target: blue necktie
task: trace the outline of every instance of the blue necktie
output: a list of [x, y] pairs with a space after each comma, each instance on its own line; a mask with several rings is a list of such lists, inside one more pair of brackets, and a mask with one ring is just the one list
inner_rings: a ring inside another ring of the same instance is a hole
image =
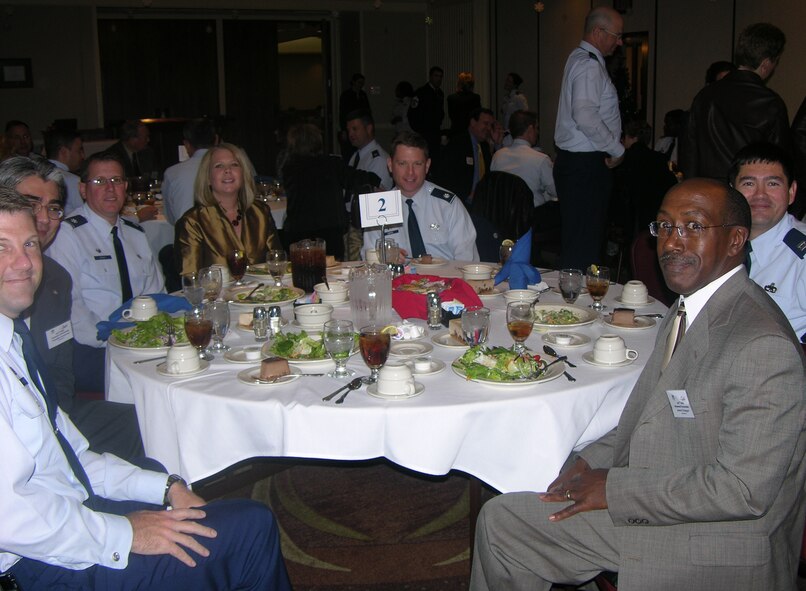
[[111, 232], [113, 239], [113, 244], [120, 277], [122, 297], [122, 303], [128, 302], [133, 296], [125, 253], [122, 243], [118, 235], [118, 230], [117, 226], [113, 226]]
[[411, 251], [410, 256], [413, 258], [417, 258], [427, 253], [419, 227], [417, 219], [412, 207], [413, 199], [409, 197], [406, 201], [409, 209], [407, 224], [408, 228], [409, 240]]
[[22, 338], [22, 352], [31, 380], [42, 395], [46, 403], [48, 416], [53, 430], [76, 477], [88, 492], [90, 500], [94, 495], [90, 481], [75, 452], [69, 442], [59, 429], [56, 423], [56, 416], [58, 408], [56, 389], [44, 369], [45, 365], [36, 348], [31, 334], [27, 325], [20, 317], [14, 320], [14, 331]]

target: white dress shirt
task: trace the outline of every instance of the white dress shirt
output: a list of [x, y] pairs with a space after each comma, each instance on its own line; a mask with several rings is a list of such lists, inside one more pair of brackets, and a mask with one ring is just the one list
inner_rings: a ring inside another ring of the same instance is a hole
[[[412, 205], [427, 253], [431, 255], [452, 260], [479, 261], [479, 256], [475, 243], [476, 233], [471, 217], [457, 196], [427, 181], [414, 196]], [[388, 226], [386, 234], [389, 239], [395, 240], [399, 247], [411, 254], [408, 231], [408, 207], [405, 196], [401, 195], [404, 223]], [[380, 229], [364, 230], [364, 246], [362, 254], [366, 261], [366, 251], [375, 248], [376, 240], [380, 238]]]
[[194, 184], [202, 158], [208, 150], [204, 148], [196, 150], [190, 158], [166, 169], [161, 187], [164, 209], [164, 214], [168, 222], [174, 225], [179, 218], [195, 205]]
[[524, 180], [533, 193], [534, 206], [538, 207], [549, 201], [558, 200], [553, 177], [553, 166], [549, 156], [533, 149], [527, 141], [519, 138], [514, 140], [510, 147], [501, 148], [494, 154], [491, 165], [491, 171], [501, 171], [510, 173], [518, 176]]
[[384, 190], [388, 190], [392, 188], [393, 182], [388, 166], [387, 160], [389, 155], [374, 138], [366, 145], [358, 150], [359, 159], [356, 167], [357, 169], [374, 173], [380, 178], [381, 182], [380, 187]]
[[[73, 280], [72, 303], [72, 325], [76, 341], [89, 346], [102, 347], [106, 343], [97, 340], [96, 323], [108, 319], [109, 314], [122, 305], [122, 296], [119, 272], [111, 234], [112, 227], [107, 220], [99, 216], [85, 203], [61, 224], [60, 230], [47, 253], [69, 272]], [[139, 225], [119, 217], [116, 223], [119, 238], [123, 244], [133, 296], [164, 292], [164, 281], [162, 273], [149, 245], [146, 235]]]
[[710, 298], [725, 282], [742, 268], [742, 265], [738, 265], [718, 278], [688, 296], [680, 296], [679, 300], [685, 301], [686, 319], [686, 329], [690, 328], [696, 318], [705, 306]]
[[572, 51], [566, 63], [562, 84], [555, 130], [555, 143], [560, 149], [572, 152], [606, 152], [612, 157], [621, 157], [625, 149], [621, 142], [621, 122], [617, 92], [607, 72], [602, 54], [591, 44], [581, 40], [580, 46]]
[[[125, 517], [92, 511], [82, 505], [88, 494], [75, 476], [53, 431], [42, 396], [32, 384], [21, 350], [21, 338], [14, 335], [13, 321], [0, 314], [0, 447], [3, 459], [3, 477], [0, 482], [0, 573], [8, 570], [21, 556], [72, 569], [83, 569], [96, 564], [117, 569], [126, 568], [132, 541], [132, 527]], [[118, 500], [137, 500], [157, 504], [162, 502], [166, 481], [165, 474], [142, 470], [109, 454], [99, 455], [88, 450], [88, 443], [67, 417], [59, 410], [56, 418], [57, 426], [71, 444], [85, 469], [95, 493], [106, 498]]]
[[50, 162], [60, 169], [66, 185], [67, 191], [66, 202], [64, 205], [65, 216], [69, 215], [76, 209], [82, 205], [84, 201], [80, 194], [78, 185], [80, 181], [79, 177], [69, 171], [67, 165], [57, 160], [50, 159]]

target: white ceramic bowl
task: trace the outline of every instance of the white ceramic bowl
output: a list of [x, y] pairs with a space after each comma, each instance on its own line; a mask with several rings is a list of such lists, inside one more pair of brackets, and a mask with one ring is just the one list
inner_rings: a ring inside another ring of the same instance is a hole
[[306, 304], [298, 306], [294, 309], [295, 317], [298, 323], [302, 328], [320, 330], [323, 328], [324, 323], [331, 319], [333, 308], [330, 304]]
[[468, 280], [486, 280], [491, 278], [494, 270], [492, 266], [481, 264], [469, 264], [471, 265], [466, 265], [461, 268], [463, 279]]
[[324, 283], [315, 284], [314, 289], [322, 303], [340, 303], [346, 301], [348, 294], [348, 288], [346, 282], [336, 281], [329, 281], [330, 290], [327, 285]]
[[536, 291], [528, 289], [516, 289], [514, 290], [509, 290], [504, 292], [504, 297], [508, 305], [510, 302], [525, 302], [532, 303], [538, 301], [540, 295]]

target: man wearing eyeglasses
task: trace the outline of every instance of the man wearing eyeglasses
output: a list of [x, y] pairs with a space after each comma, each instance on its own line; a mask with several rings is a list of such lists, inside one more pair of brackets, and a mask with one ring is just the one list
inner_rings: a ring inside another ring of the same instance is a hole
[[122, 164], [115, 154], [104, 153], [91, 155], [84, 163], [79, 189], [85, 203], [68, 217], [49, 250], [51, 256], [69, 272], [73, 281], [72, 323], [75, 341], [75, 363], [76, 389], [97, 392], [104, 391], [104, 375], [105, 343], [97, 339], [96, 323], [107, 319], [110, 313], [132, 298], [140, 295], [164, 292], [164, 279], [141, 226], [119, 216], [126, 197], [126, 185]]
[[561, 259], [563, 267], [584, 268], [600, 260], [612, 180], [611, 169], [622, 162], [625, 149], [621, 142], [621, 122], [617, 92], [605, 68], [605, 57], [612, 55], [622, 43], [623, 20], [618, 12], [608, 7], [599, 7], [590, 11], [585, 21], [584, 36], [578, 47], [572, 51], [566, 63], [562, 85], [555, 130], [557, 154], [553, 172], [562, 215], [562, 248]]
[[143, 456], [143, 447], [135, 410], [133, 405], [97, 400], [88, 400], [75, 397], [73, 358], [74, 345], [71, 318], [72, 279], [65, 269], [44, 253], [57, 234], [64, 214], [63, 206], [66, 190], [62, 171], [49, 162], [36, 157], [12, 157], [0, 163], [0, 187], [16, 190], [30, 200], [42, 251], [43, 271], [42, 280], [36, 292], [33, 305], [21, 315], [28, 323], [36, 348], [50, 370], [60, 409], [67, 413], [89, 441], [92, 450], [98, 453], [110, 452], [125, 460]]
[[806, 412], [806, 359], [786, 318], [763, 290], [748, 278], [743, 266], [744, 248], [751, 226], [751, 211], [741, 193], [712, 179], [690, 179], [672, 188], [665, 197], [651, 230], [657, 235], [657, 254], [666, 284], [681, 297], [660, 325], [654, 349], [631, 392], [616, 428], [569, 459], [565, 469], [544, 493], [510, 493], [495, 498], [484, 505], [478, 523], [470, 589], [549, 590], [552, 582], [580, 585], [604, 570], [618, 572], [619, 591], [682, 589], [718, 591], [794, 591], [806, 506], [804, 502], [806, 439], [802, 418]]
[[750, 278], [764, 288], [787, 316], [801, 342], [806, 343], [806, 224], [787, 213], [787, 208], [794, 202], [798, 184], [793, 179], [793, 160], [783, 149], [770, 143], [753, 143], [740, 150], [734, 158], [729, 175], [729, 182], [745, 196], [751, 208], [752, 216], [752, 225], [746, 262]]

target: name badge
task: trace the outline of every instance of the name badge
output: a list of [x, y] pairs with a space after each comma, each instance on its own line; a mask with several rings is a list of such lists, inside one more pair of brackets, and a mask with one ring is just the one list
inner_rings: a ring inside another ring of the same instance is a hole
[[360, 215], [362, 228], [375, 227], [383, 225], [403, 224], [402, 199], [399, 189], [391, 191], [377, 192], [359, 195]]
[[46, 336], [48, 348], [52, 349], [61, 344], [73, 338], [73, 334], [71, 321], [69, 320], [46, 331]]
[[466, 157], [466, 164], [469, 166], [474, 166], [474, 158], [472, 157]]
[[111, 255], [98, 255], [94, 256], [95, 261], [96, 260], [111, 260]]
[[693, 411], [690, 405], [686, 390], [668, 390], [666, 391], [673, 414], [674, 418], [686, 418], [691, 419], [695, 418]]

